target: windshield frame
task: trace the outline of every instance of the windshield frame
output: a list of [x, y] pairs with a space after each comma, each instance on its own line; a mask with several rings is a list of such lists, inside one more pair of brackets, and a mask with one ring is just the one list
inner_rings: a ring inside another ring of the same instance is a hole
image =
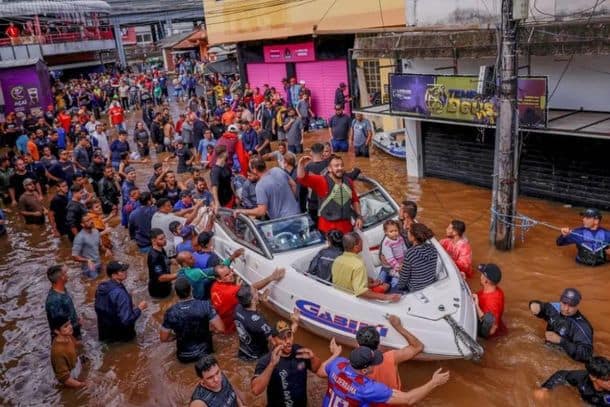
[[[302, 213], [288, 217], [258, 222], [252, 222], [255, 229], [263, 244], [272, 256], [286, 253], [298, 250], [306, 249], [320, 245], [326, 244], [326, 238], [319, 230], [311, 218], [307, 213]], [[313, 242], [310, 244], [283, 250], [274, 250], [271, 245], [271, 243], [265, 236], [261, 228], [265, 226], [287, 221], [300, 218], [304, 218], [309, 221], [314, 232], [318, 232], [321, 238], [319, 242]]]

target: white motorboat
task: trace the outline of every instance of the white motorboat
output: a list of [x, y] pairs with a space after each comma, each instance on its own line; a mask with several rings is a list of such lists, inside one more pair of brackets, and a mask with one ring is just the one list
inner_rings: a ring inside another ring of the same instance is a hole
[[[236, 272], [245, 282], [252, 283], [268, 276], [278, 267], [284, 267], [287, 273], [282, 280], [270, 286], [269, 305], [285, 318], [297, 307], [301, 313], [300, 324], [307, 330], [327, 338], [335, 337], [338, 342], [355, 346], [355, 333], [361, 326], [376, 325], [381, 337], [381, 345], [386, 348], [402, 348], [407, 342], [385, 319], [388, 314], [398, 315], [404, 325], [426, 345], [419, 359], [479, 358], [483, 351], [476, 341], [477, 317], [470, 290], [451, 259], [436, 240], [431, 241], [439, 252], [436, 282], [422, 290], [404, 295], [398, 303], [361, 299], [307, 273], [310, 261], [325, 244], [325, 240], [307, 214], [258, 223], [242, 215], [235, 219], [231, 210], [220, 209], [215, 227], [214, 248], [222, 256], [227, 256], [238, 248], [245, 247], [245, 254], [232, 264]], [[384, 189], [376, 182], [361, 176], [355, 183], [360, 195], [364, 224], [363, 233], [365, 238], [372, 246], [362, 251], [366, 264], [378, 263], [377, 248], [383, 237], [383, 221], [398, 216], [398, 206]], [[369, 267], [370, 277], [377, 277], [375, 267]]]
[[406, 159], [405, 128], [387, 132], [379, 132], [373, 135], [372, 139], [374, 146], [391, 155], [398, 158]]

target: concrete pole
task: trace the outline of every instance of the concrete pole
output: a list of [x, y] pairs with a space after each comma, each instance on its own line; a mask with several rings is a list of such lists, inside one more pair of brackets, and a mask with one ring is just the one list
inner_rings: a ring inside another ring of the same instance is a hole
[[117, 51], [118, 56], [120, 65], [124, 67], [127, 66], [126, 56], [124, 47], [122, 41], [122, 35], [120, 25], [118, 19], [113, 19], [113, 26]]
[[500, 80], [498, 94], [499, 115], [496, 123], [495, 144], [494, 177], [492, 197], [492, 220], [490, 234], [491, 241], [498, 250], [511, 250], [514, 243], [514, 216], [516, 212], [518, 185], [518, 168], [519, 158], [517, 92], [517, 22], [512, 18], [513, 0], [502, 0], [502, 34]]

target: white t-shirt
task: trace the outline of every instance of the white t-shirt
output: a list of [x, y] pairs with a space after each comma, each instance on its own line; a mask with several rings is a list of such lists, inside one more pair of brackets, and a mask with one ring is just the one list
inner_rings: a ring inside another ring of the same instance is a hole
[[171, 232], [169, 228], [170, 223], [176, 221], [180, 222], [183, 227], [186, 222], [186, 219], [178, 216], [171, 213], [166, 214], [161, 212], [156, 212], [153, 216], [151, 222], [151, 229], [156, 228], [163, 230], [166, 240], [165, 250], [168, 257], [172, 257], [176, 255], [176, 249], [175, 236]]

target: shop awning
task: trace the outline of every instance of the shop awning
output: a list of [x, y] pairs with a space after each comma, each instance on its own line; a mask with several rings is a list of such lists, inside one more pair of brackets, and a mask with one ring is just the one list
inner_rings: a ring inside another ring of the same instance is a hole
[[[582, 110], [564, 110], [550, 109], [548, 113], [548, 124], [546, 128], [521, 128], [520, 132], [530, 132], [594, 138], [610, 138], [610, 112], [593, 112]], [[402, 117], [406, 119], [426, 122], [447, 123], [464, 126], [495, 128], [495, 126], [475, 123], [449, 120], [438, 118], [429, 118], [411, 114], [391, 111], [388, 103], [383, 105], [360, 107], [362, 108], [354, 108], [353, 112], [368, 115]]]
[[237, 65], [235, 61], [231, 59], [225, 59], [212, 62], [205, 65], [204, 74], [211, 74], [218, 73], [226, 75], [238, 73]]

